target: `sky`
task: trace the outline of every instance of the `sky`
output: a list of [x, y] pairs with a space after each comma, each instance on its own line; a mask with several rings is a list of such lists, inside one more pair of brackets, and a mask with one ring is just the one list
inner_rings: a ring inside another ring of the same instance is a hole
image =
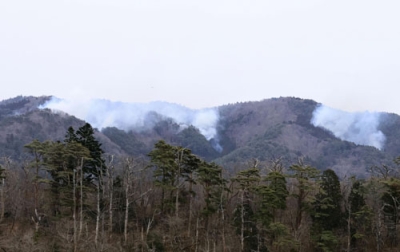
[[244, 101], [254, 101], [275, 97], [291, 96], [315, 100], [328, 106], [348, 111], [379, 111], [400, 113], [400, 0], [354, 0], [350, 1], [294, 0], [204, 0], [198, 1], [178, 0], [13, 0], [0, 2], [0, 100], [20, 95], [51, 95], [71, 100], [96, 98], [127, 102], [168, 101], [196, 109]]

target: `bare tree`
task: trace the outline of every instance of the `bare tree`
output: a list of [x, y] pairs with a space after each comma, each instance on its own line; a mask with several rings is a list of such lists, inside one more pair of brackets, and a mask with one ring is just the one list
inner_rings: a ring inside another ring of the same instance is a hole
[[76, 169], [74, 169], [73, 172], [73, 236], [74, 252], [77, 251], [77, 245], [78, 241], [77, 240], [77, 229], [76, 212], [76, 205], [77, 207], [76, 198]]
[[109, 237], [110, 239], [112, 235], [113, 225], [113, 190], [114, 190], [113, 186], [114, 180], [113, 181], [114, 171], [114, 167], [113, 162], [114, 158], [113, 154], [110, 158], [109, 164], [107, 165], [106, 169], [106, 173], [108, 180], [107, 179], [108, 184], [108, 188], [109, 206], [109, 214], [108, 227]]
[[4, 195], [5, 183], [5, 169], [0, 166], [0, 177], [1, 181], [0, 192], [0, 202], [1, 206], [0, 215], [0, 221], [1, 223], [4, 217], [5, 211], [5, 199]]
[[1, 223], [4, 218], [6, 205], [5, 199], [5, 195], [6, 179], [5, 181], [7, 171], [10, 170], [11, 160], [9, 157], [4, 157], [2, 158], [5, 165], [5, 167], [0, 166], [0, 179], [1, 183], [0, 188], [0, 202], [1, 206], [0, 215], [0, 221]]
[[100, 193], [103, 189], [103, 179], [102, 168], [98, 168], [99, 174], [96, 188], [97, 193], [96, 210], [96, 226], [95, 237], [95, 241], [96, 247], [98, 246], [98, 242], [100, 223], [101, 211], [100, 207], [101, 197], [101, 193]]
[[130, 201], [131, 185], [133, 178], [133, 173], [132, 175], [134, 165], [133, 158], [126, 158], [125, 161], [124, 170], [123, 175], [124, 173], [124, 182], [125, 202], [125, 208], [124, 229], [124, 241], [125, 245], [127, 244], [128, 234], [128, 225], [129, 211]]

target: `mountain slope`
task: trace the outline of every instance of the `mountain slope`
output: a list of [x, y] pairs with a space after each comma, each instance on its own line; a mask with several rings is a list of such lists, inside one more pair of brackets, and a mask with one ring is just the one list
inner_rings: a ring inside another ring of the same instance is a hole
[[[47, 109], [42, 110], [37, 108], [47, 101], [50, 97], [19, 97], [0, 102], [0, 157], [11, 157], [13, 160], [20, 161], [24, 160], [26, 154], [23, 146], [35, 139], [42, 141], [50, 140], [55, 141], [62, 141], [67, 131], [68, 127], [72, 126], [76, 129], [82, 126], [85, 122], [73, 116], [60, 112], [54, 113]], [[125, 154], [120, 147], [116, 145], [100, 132], [96, 131], [96, 137], [103, 143], [103, 147], [108, 153]]]
[[[314, 111], [319, 104], [314, 101], [295, 98], [275, 98], [256, 102], [251, 102], [232, 104], [218, 107], [219, 117], [216, 137], [208, 141], [195, 126], [182, 126], [171, 118], [162, 117], [154, 110], [149, 116], [162, 119], [155, 120], [151, 128], [126, 131], [113, 127], [108, 127], [96, 132], [96, 136], [103, 145], [104, 150], [108, 153], [118, 155], [145, 155], [152, 149], [155, 142], [161, 139], [173, 144], [189, 148], [196, 154], [210, 161], [213, 160], [229, 169], [235, 166], [244, 166], [247, 161], [254, 158], [264, 161], [281, 158], [287, 166], [295, 162], [301, 157], [308, 163], [320, 169], [333, 168], [339, 175], [354, 174], [361, 176], [365, 176], [368, 167], [385, 163], [390, 164], [400, 148], [400, 116], [393, 114], [382, 114], [382, 119], [379, 128], [387, 137], [386, 143], [382, 151], [370, 146], [364, 146], [341, 140], [325, 129], [313, 126], [310, 122]], [[62, 112], [54, 113], [47, 109], [37, 109], [51, 97], [18, 97], [0, 102], [0, 156], [10, 156], [16, 160], [24, 160], [23, 146], [35, 139], [42, 141], [49, 140], [62, 140], [68, 127], [72, 126], [77, 128], [83, 125], [84, 121]], [[218, 144], [222, 147], [222, 152], [217, 148]]]
[[[302, 156], [308, 162], [320, 169], [332, 168], [341, 175], [350, 174], [366, 175], [366, 168], [384, 163], [392, 163], [392, 159], [397, 155], [396, 151], [400, 146], [397, 140], [392, 140], [392, 135], [388, 134], [387, 146], [383, 152], [373, 147], [357, 145], [337, 138], [330, 132], [324, 129], [314, 126], [310, 123], [313, 112], [318, 105], [315, 101], [293, 98], [268, 99], [260, 102], [250, 102], [220, 107], [221, 116], [220, 129], [221, 144], [225, 147], [224, 154], [217, 161], [225, 166], [231, 166], [235, 163], [252, 158], [263, 160], [282, 158], [288, 166]], [[400, 126], [400, 121], [398, 115], [390, 115], [390, 123], [384, 119], [381, 127], [384, 133], [392, 132]]]

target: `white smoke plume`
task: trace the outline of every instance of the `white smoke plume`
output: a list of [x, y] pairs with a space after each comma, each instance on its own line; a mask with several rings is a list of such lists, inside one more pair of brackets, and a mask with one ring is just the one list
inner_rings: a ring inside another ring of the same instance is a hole
[[116, 127], [123, 130], [128, 131], [132, 130], [139, 131], [150, 129], [159, 121], [164, 118], [171, 118], [183, 129], [191, 125], [199, 129], [200, 133], [208, 140], [217, 139], [217, 131], [216, 129], [219, 118], [218, 110], [214, 108], [197, 110], [193, 110], [179, 105], [165, 102], [135, 103], [114, 102], [102, 99], [82, 100], [81, 101], [52, 98], [51, 100], [39, 108], [47, 108], [56, 111], [61, 111], [75, 116], [90, 123], [93, 127], [101, 129], [108, 127]]
[[386, 139], [385, 135], [378, 129], [380, 122], [380, 113], [374, 112], [347, 112], [335, 109], [322, 105], [314, 110], [311, 122], [314, 126], [324, 128], [332, 132], [334, 135], [342, 140], [350, 141], [356, 144], [372, 146], [382, 150]]

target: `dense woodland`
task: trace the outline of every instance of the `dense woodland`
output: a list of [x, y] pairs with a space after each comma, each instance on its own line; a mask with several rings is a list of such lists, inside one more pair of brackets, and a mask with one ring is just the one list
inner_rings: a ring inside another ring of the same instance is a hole
[[88, 123], [76, 130], [70, 126], [63, 141], [33, 141], [24, 145], [30, 159], [18, 163], [6, 157], [1, 159], [0, 182], [0, 251], [236, 251], [397, 251], [399, 244], [400, 176], [398, 168], [385, 165], [369, 167], [369, 178], [361, 180], [354, 177], [346, 177], [340, 180], [332, 169], [317, 170], [301, 159], [286, 168], [279, 158], [262, 162], [251, 158], [246, 165], [238, 165], [229, 169], [203, 160], [192, 153], [190, 149], [171, 145], [162, 140], [157, 142], [146, 158], [120, 157], [104, 154], [101, 145], [94, 136], [94, 131]]

